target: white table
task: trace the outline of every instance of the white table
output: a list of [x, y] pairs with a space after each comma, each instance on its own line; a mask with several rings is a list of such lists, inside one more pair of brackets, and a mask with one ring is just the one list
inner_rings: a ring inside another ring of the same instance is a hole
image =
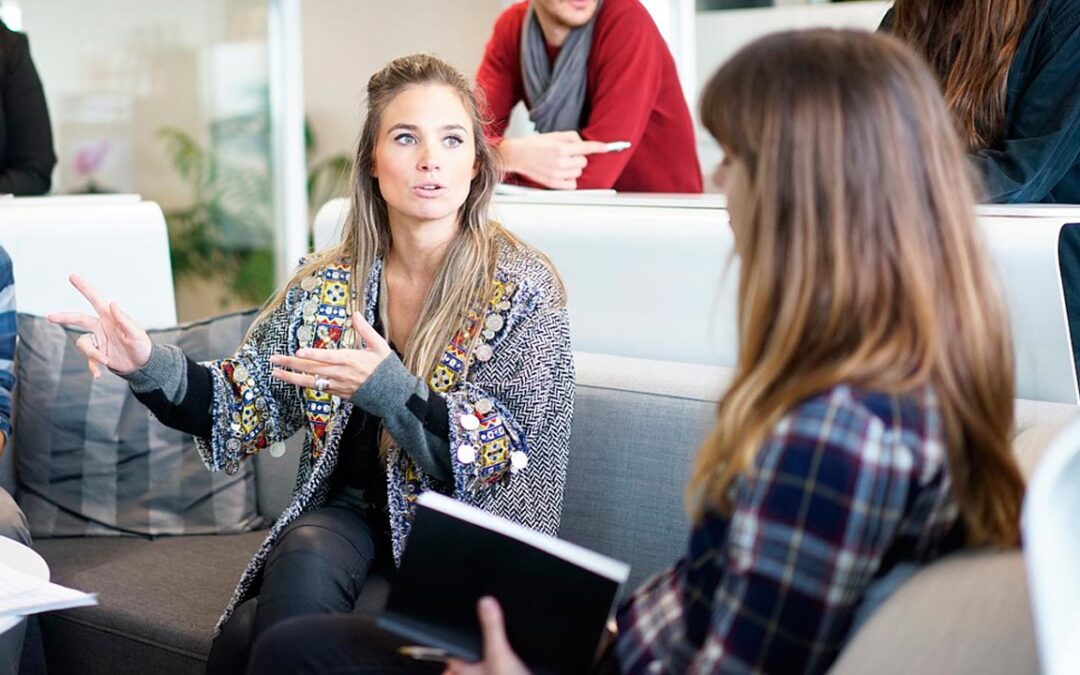
[[[37, 553], [30, 548], [6, 537], [0, 537], [0, 560], [19, 571], [45, 581], [50, 580], [50, 572], [46, 561]], [[24, 618], [19, 616], [0, 616], [0, 635], [15, 626]]]

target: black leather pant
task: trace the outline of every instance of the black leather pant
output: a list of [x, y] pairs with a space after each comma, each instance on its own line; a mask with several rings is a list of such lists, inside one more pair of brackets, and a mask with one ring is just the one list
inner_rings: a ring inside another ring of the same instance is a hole
[[271, 551], [263, 572], [258, 594], [237, 607], [212, 644], [206, 673], [235, 675], [246, 671], [252, 645], [272, 627], [290, 618], [312, 615], [351, 612], [374, 565], [390, 564], [389, 542], [385, 534], [371, 528], [360, 511], [344, 503], [331, 500], [328, 505], [303, 515], [286, 527]]
[[339, 615], [308, 616], [285, 621], [272, 628], [256, 642], [251, 658], [249, 673], [261, 675], [343, 675], [347, 673], [357, 675], [385, 675], [438, 674], [443, 672], [445, 664], [419, 661], [397, 654], [397, 646], [416, 643], [401, 639], [378, 628], [371, 616]]
[[[267, 632], [254, 646], [248, 673], [252, 675], [435, 675], [444, 672], [445, 664], [421, 661], [399, 655], [396, 648], [408, 644], [416, 644], [379, 629], [370, 616], [338, 614], [302, 617], [281, 622]], [[608, 649], [592, 671], [596, 675], [617, 675], [619, 671], [613, 651]]]

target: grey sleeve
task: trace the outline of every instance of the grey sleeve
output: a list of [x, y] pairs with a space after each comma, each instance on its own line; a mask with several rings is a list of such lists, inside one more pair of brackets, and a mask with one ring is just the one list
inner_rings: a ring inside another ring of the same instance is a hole
[[[384, 426], [410, 458], [428, 475], [443, 482], [453, 482], [449, 451], [448, 431], [445, 425], [446, 403], [419, 378], [407, 370], [397, 355], [391, 353], [376, 369], [351, 399], [352, 403], [367, 412], [382, 418]], [[426, 413], [428, 408], [441, 408], [441, 422], [431, 423], [432, 415]]]
[[149, 360], [143, 367], [131, 373], [118, 375], [128, 381], [133, 391], [137, 393], [144, 393], [160, 389], [171, 404], [177, 405], [182, 401], [186, 392], [187, 378], [187, 360], [182, 350], [174, 345], [160, 345], [154, 342]]

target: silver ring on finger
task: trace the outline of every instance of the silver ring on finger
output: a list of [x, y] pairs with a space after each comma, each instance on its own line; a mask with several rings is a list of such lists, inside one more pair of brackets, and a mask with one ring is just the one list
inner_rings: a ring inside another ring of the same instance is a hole
[[100, 348], [99, 343], [97, 337], [95, 333], [88, 333], [91, 343], [95, 350], [99, 350]]
[[314, 389], [320, 392], [323, 392], [331, 385], [328, 379], [317, 375], [314, 379]]

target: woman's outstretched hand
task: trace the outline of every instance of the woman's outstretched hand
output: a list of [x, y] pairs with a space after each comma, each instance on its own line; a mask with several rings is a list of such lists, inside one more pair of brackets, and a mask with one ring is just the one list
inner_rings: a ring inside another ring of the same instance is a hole
[[152, 343], [147, 333], [113, 302], [105, 302], [93, 287], [77, 275], [73, 274], [68, 277], [72, 284], [89, 302], [97, 316], [76, 312], [62, 312], [50, 314], [48, 318], [50, 322], [72, 328], [88, 331], [76, 340], [76, 347], [88, 360], [90, 370], [96, 378], [101, 376], [100, 366], [106, 367], [121, 375], [127, 374], [144, 366], [150, 358]]
[[294, 356], [274, 355], [270, 361], [274, 368], [271, 375], [275, 378], [304, 388], [319, 389], [317, 380], [324, 384], [322, 391], [343, 399], [350, 399], [367, 381], [373, 372], [393, 351], [385, 339], [366, 322], [360, 313], [353, 313], [352, 322], [355, 334], [364, 341], [355, 348], [333, 349], [321, 349], [309, 348], [299, 349]]
[[477, 611], [483, 635], [483, 661], [472, 664], [456, 659], [449, 659], [443, 675], [529, 675], [529, 671], [513, 650], [506, 636], [504, 618], [498, 601], [491, 597], [484, 597], [477, 602]]

